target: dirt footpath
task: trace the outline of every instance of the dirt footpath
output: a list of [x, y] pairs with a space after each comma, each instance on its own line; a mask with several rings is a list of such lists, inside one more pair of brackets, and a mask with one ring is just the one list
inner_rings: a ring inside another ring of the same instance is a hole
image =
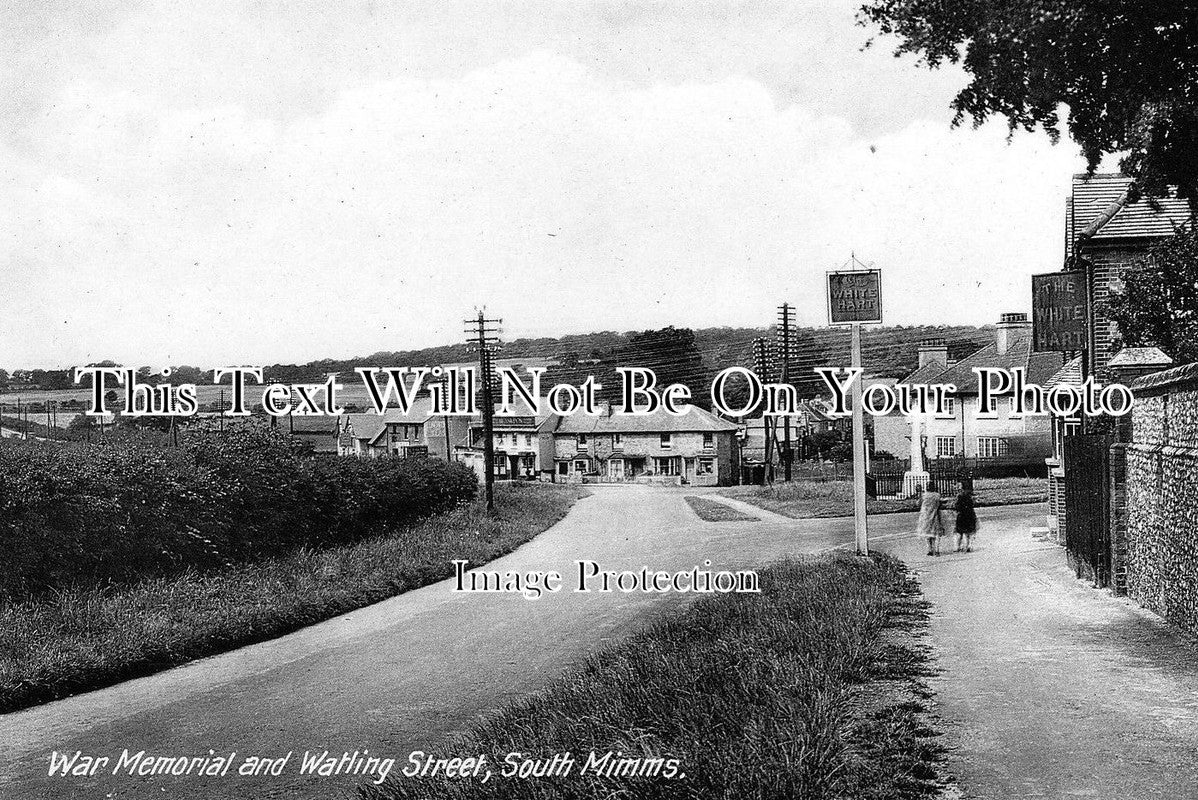
[[1074, 577], [1059, 546], [1034, 540], [1022, 521], [983, 507], [978, 514], [986, 527], [976, 539], [974, 553], [926, 557], [924, 544], [911, 538], [879, 544], [912, 565], [932, 606], [931, 637], [942, 674], [932, 682], [961, 795], [971, 798], [1109, 798], [1123, 800], [1198, 798], [1198, 646], [1135, 605]]

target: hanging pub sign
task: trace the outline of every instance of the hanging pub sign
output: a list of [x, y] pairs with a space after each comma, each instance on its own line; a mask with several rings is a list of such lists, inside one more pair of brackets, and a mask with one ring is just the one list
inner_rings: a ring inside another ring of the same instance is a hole
[[831, 325], [871, 323], [880, 324], [882, 320], [881, 289], [880, 269], [827, 272], [828, 319]]
[[1086, 275], [1084, 271], [1070, 271], [1050, 273], [1032, 276], [1032, 296], [1033, 350], [1037, 352], [1054, 351], [1078, 351], [1087, 347], [1086, 320]]

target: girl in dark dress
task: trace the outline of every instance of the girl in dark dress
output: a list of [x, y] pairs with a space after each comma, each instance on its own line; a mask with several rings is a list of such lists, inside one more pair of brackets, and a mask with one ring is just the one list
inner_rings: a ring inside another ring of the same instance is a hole
[[955, 531], [957, 535], [956, 551], [961, 551], [963, 542], [967, 553], [971, 551], [971, 542], [973, 535], [977, 532], [978, 522], [975, 510], [971, 489], [964, 485], [956, 499], [956, 508]]

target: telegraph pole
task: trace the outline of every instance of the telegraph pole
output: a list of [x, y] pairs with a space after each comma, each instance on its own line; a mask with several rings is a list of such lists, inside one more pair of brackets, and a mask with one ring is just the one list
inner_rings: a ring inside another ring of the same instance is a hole
[[[769, 340], [759, 336], [754, 343], [754, 350], [755, 372], [765, 383], [773, 379], [773, 361], [771, 357]], [[772, 483], [774, 477], [773, 472], [773, 453], [774, 425], [770, 416], [765, 415], [763, 406], [762, 418], [763, 422], [764, 448], [763, 459], [764, 463], [763, 480], [768, 483]]]
[[[786, 386], [790, 381], [790, 358], [791, 354], [790, 337], [793, 309], [788, 303], [783, 303], [778, 310], [781, 339], [781, 383]], [[782, 458], [784, 473], [784, 480], [789, 483], [792, 479], [791, 425], [789, 414], [782, 416], [784, 428], [784, 444]]]
[[478, 349], [481, 375], [483, 402], [482, 412], [484, 439], [484, 477], [486, 508], [489, 513], [494, 513], [494, 457], [493, 424], [494, 405], [493, 392], [493, 350], [498, 348], [501, 318], [490, 319], [485, 316], [485, 310], [480, 310], [476, 319], [463, 321], [470, 326], [465, 332], [471, 335], [470, 346]]
[[[452, 451], [450, 440], [450, 433], [449, 416], [446, 412], [443, 416], [445, 440], [445, 460], [448, 464], [453, 462]], [[444, 404], [450, 404], [449, 391], [450, 390], [448, 374], [443, 374], [440, 381], [442, 388]]]

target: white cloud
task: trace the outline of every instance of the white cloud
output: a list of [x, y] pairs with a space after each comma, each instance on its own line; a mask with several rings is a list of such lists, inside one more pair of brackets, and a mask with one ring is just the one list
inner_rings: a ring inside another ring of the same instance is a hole
[[890, 323], [985, 322], [1028, 305], [1029, 274], [1059, 267], [1062, 201], [1076, 160], [1071, 148], [1026, 135], [1005, 142], [1005, 129], [957, 130], [919, 119], [886, 136], [864, 138], [844, 119], [780, 101], [762, 84], [748, 78], [642, 86], [600, 74], [569, 58], [542, 51], [451, 78], [390, 80], [344, 90], [323, 112], [284, 123], [255, 116], [236, 104], [174, 108], [151, 94], [81, 82], [70, 85], [36, 129], [33, 155], [0, 152], [15, 179], [3, 192], [19, 201], [0, 213], [0, 259], [21, 276], [10, 289], [2, 328], [12, 365], [66, 363], [105, 356], [142, 362], [274, 362], [406, 348], [458, 339], [462, 317], [478, 302], [507, 318], [509, 335], [678, 325], [767, 324], [781, 299], [797, 302], [802, 322], [822, 322], [822, 274], [856, 253], [884, 268]]

